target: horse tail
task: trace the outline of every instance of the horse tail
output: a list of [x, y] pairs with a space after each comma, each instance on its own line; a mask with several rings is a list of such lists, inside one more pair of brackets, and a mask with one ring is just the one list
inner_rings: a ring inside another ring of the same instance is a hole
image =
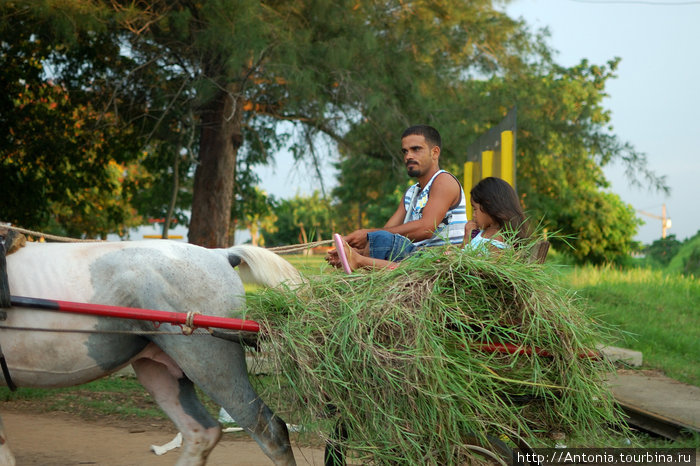
[[249, 283], [273, 287], [285, 283], [289, 286], [295, 287], [301, 283], [301, 277], [297, 269], [284, 259], [278, 255], [263, 248], [247, 245], [239, 245], [226, 249], [225, 251], [232, 266], [237, 267], [239, 275], [244, 283]]

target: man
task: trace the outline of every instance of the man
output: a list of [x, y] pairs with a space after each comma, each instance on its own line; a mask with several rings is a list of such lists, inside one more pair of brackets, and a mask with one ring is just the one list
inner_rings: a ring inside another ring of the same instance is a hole
[[[342, 238], [360, 255], [388, 261], [400, 261], [416, 249], [422, 247], [442, 245], [447, 242], [460, 245], [464, 236], [464, 227], [467, 221], [466, 214], [466, 199], [460, 183], [453, 175], [439, 168], [439, 158], [441, 150], [441, 137], [436, 129], [426, 125], [411, 126], [403, 132], [401, 140], [402, 150], [408, 175], [417, 179], [417, 183], [409, 188], [395, 212], [381, 229], [359, 229]], [[340, 262], [336, 250], [332, 250], [326, 258], [331, 265], [338, 266]]]

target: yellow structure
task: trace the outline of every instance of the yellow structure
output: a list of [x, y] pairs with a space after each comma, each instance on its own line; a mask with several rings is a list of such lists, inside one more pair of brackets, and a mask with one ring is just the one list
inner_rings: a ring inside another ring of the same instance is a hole
[[[502, 178], [510, 184], [517, 192], [516, 185], [515, 155], [516, 151], [516, 110], [514, 106], [499, 124], [481, 136], [467, 148], [467, 160], [464, 165], [464, 179], [463, 183], [464, 191], [468, 195], [474, 185], [484, 178], [491, 176]], [[471, 203], [467, 202], [467, 215], [470, 220], [472, 215]]]

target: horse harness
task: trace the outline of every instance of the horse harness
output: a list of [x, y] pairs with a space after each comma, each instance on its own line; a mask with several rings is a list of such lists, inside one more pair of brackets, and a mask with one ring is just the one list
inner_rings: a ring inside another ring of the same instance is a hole
[[[27, 240], [24, 235], [10, 228], [4, 228], [0, 225], [0, 321], [7, 320], [7, 312], [4, 310], [12, 307], [12, 298], [9, 287], [9, 281], [7, 273], [7, 267], [6, 256], [16, 251], [25, 245]], [[258, 333], [241, 332], [234, 330], [212, 329], [206, 334], [218, 338], [223, 339], [247, 346], [259, 352], [259, 343], [260, 337]], [[0, 368], [9, 389], [14, 391], [18, 388], [12, 380], [6, 360], [0, 345]], [[231, 266], [235, 268], [241, 263], [241, 258], [237, 256], [229, 256], [228, 260]], [[104, 333], [113, 333], [111, 332], [101, 332]]]
[[[11, 297], [7, 272], [6, 256], [25, 245], [26, 239], [23, 235], [11, 230], [0, 231], [0, 320], [7, 320], [7, 312], [2, 309], [7, 309], [11, 307]], [[8, 387], [11, 391], [15, 391], [17, 387], [12, 380], [5, 357], [0, 346], [0, 367]]]

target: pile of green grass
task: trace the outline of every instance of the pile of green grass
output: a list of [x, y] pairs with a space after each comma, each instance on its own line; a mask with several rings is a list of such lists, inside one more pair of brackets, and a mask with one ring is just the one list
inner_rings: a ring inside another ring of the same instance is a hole
[[[331, 413], [339, 413], [350, 433], [345, 445], [364, 461], [376, 464], [461, 464], [472, 455], [464, 446], [465, 439], [473, 435], [481, 439], [514, 431], [526, 439], [557, 430], [573, 435], [623, 426], [603, 379], [611, 365], [582, 355], [605, 339], [598, 324], [585, 317], [577, 297], [565, 289], [541, 265], [524, 262], [521, 256], [509, 250], [492, 257], [434, 248], [409, 258], [396, 269], [346, 275], [339, 272], [310, 276], [299, 289], [262, 290], [249, 300], [249, 316], [263, 323], [272, 357], [279, 368], [277, 386], [293, 393], [296, 416], [310, 431]], [[551, 356], [489, 352], [479, 345], [497, 343], [547, 350]]]

